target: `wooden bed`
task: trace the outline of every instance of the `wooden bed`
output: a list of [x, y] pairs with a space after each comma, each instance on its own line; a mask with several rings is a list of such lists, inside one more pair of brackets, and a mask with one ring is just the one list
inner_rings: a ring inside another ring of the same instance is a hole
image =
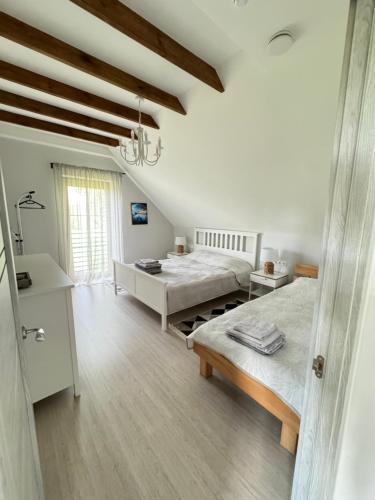
[[[203, 377], [208, 378], [212, 376], [213, 368], [217, 370], [234, 384], [242, 390], [259, 404], [282, 422], [280, 444], [291, 453], [295, 454], [297, 449], [300, 421], [300, 416], [285, 403], [272, 391], [237, 367], [222, 355], [213, 350], [194, 341], [193, 346], [193, 350], [200, 358], [200, 373]], [[317, 278], [318, 274], [318, 268], [314, 266], [298, 264], [295, 269], [296, 276], [303, 276], [313, 278]]]
[[[132, 264], [127, 264], [114, 260], [114, 283], [115, 293], [117, 294], [118, 289], [123, 289], [160, 314], [162, 330], [167, 331], [168, 301], [168, 295], [167, 284], [162, 278], [162, 274], [156, 276], [150, 275], [138, 269]], [[259, 247], [260, 233], [219, 229], [196, 228], [194, 236], [194, 251], [199, 250], [209, 250], [226, 255], [240, 258], [251, 264], [255, 270], [259, 257]], [[220, 294], [214, 294], [205, 300], [210, 300], [220, 296]], [[190, 304], [188, 307], [199, 304], [199, 301], [194, 304]], [[179, 310], [185, 309], [185, 306]]]

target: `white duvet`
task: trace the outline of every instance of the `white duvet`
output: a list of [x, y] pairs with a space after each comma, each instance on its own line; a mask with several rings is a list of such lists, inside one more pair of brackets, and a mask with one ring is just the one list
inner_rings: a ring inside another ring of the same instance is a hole
[[239, 289], [242, 286], [248, 286], [250, 273], [253, 267], [244, 260], [208, 251], [196, 251], [184, 257], [178, 257], [161, 261], [162, 265], [162, 273], [156, 277], [167, 283], [168, 314], [188, 308], [192, 306]]
[[[306, 278], [299, 278], [294, 282], [267, 295], [247, 303], [199, 327], [188, 339], [188, 343], [194, 341], [206, 346], [226, 357], [230, 361], [241, 370], [260, 382], [271, 390], [295, 411], [300, 414], [302, 409], [306, 370], [308, 361], [308, 355], [311, 336], [310, 336], [317, 285], [317, 280]], [[272, 322], [286, 335], [286, 345], [270, 357], [260, 354], [236, 342], [227, 336], [225, 332], [239, 322], [251, 316], [260, 317], [263, 321]]]

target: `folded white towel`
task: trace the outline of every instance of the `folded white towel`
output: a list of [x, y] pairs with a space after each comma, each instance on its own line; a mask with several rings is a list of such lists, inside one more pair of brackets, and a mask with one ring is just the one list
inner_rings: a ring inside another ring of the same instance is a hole
[[240, 332], [233, 329], [228, 331], [227, 333], [240, 339], [260, 349], [263, 349], [267, 347], [280, 337], [282, 335], [280, 331], [276, 328], [274, 332], [260, 340], [255, 337], [251, 335]]
[[269, 323], [261, 320], [255, 317], [251, 317], [238, 323], [234, 326], [234, 330], [242, 333], [251, 335], [255, 339], [261, 340], [270, 335], [274, 333], [278, 329], [274, 323]]

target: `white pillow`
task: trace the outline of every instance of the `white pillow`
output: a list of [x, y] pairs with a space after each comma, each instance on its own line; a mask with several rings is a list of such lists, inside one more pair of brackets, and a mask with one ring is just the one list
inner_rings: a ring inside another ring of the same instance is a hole
[[202, 263], [216, 267], [220, 267], [232, 271], [235, 275], [238, 282], [241, 286], [248, 286], [249, 284], [250, 272], [254, 270], [250, 263], [240, 258], [227, 255], [207, 250], [198, 250], [200, 251], [195, 251], [189, 254], [186, 258]]

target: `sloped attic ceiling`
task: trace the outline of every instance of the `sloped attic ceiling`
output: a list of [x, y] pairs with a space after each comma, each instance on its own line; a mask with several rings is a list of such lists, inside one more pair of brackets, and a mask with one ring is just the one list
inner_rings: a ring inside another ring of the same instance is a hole
[[[345, 1], [250, 1], [247, 8], [234, 9], [229, 1], [222, 0], [194, 1], [242, 51], [217, 68], [226, 89], [224, 94], [216, 94], [198, 83], [184, 95], [183, 102], [189, 112], [185, 118], [163, 111], [159, 115], [160, 131], [165, 147], [164, 154], [156, 168], [131, 168], [132, 174], [151, 196], [182, 234], [189, 227], [219, 227], [255, 230], [264, 233], [264, 244], [280, 248], [308, 262], [318, 262], [327, 196], [341, 70], [349, 2]], [[274, 32], [288, 27], [297, 38], [290, 51], [279, 57], [271, 57], [266, 50], [267, 41]], [[151, 133], [155, 141], [158, 133]]]
[[[0, 7], [6, 13], [28, 24], [139, 78], [167, 92], [179, 97], [196, 84], [198, 80], [121, 33], [68, 0], [0, 0]], [[238, 47], [218, 29], [214, 22], [191, 1], [173, 0], [162, 0], [158, 1], [142, 0], [138, 1], [123, 2], [195, 53], [213, 66], [220, 65], [239, 51]], [[21, 67], [111, 100], [135, 108], [136, 104], [133, 94], [5, 38], [0, 37], [0, 58]], [[36, 91], [1, 78], [0, 88], [26, 96], [126, 126], [135, 126], [132, 122]], [[142, 108], [144, 112], [152, 114], [156, 119], [161, 107], [147, 100]], [[188, 18], [189, 26], [185, 25]]]
[[[341, 65], [349, 0], [250, 0], [245, 8], [235, 8], [231, 0], [121, 0], [128, 6], [216, 68], [226, 90], [219, 93], [83, 10], [68, 0], [0, 0], [2, 10], [15, 17], [148, 82], [178, 97], [187, 111], [186, 117], [146, 101], [144, 111], [151, 114], [160, 125], [160, 131], [149, 130], [154, 141], [161, 134], [165, 148], [158, 167], [125, 167], [176, 226], [217, 226], [258, 230], [273, 238], [280, 234], [288, 235], [287, 246], [318, 246], [326, 197]], [[0, 57], [4, 60], [121, 104], [134, 107], [134, 95], [126, 91], [4, 38], [0, 38]], [[134, 127], [133, 122], [0, 79], [0, 88], [123, 126]], [[277, 31], [286, 28], [291, 29], [296, 40], [290, 51], [279, 58], [270, 57], [266, 49], [268, 38]], [[40, 118], [36, 113], [15, 110], [23, 114]], [[112, 150], [118, 162], [123, 162], [116, 151]], [[16, 110], [0, 104], [0, 109]], [[49, 119], [58, 123], [67, 122]]]

